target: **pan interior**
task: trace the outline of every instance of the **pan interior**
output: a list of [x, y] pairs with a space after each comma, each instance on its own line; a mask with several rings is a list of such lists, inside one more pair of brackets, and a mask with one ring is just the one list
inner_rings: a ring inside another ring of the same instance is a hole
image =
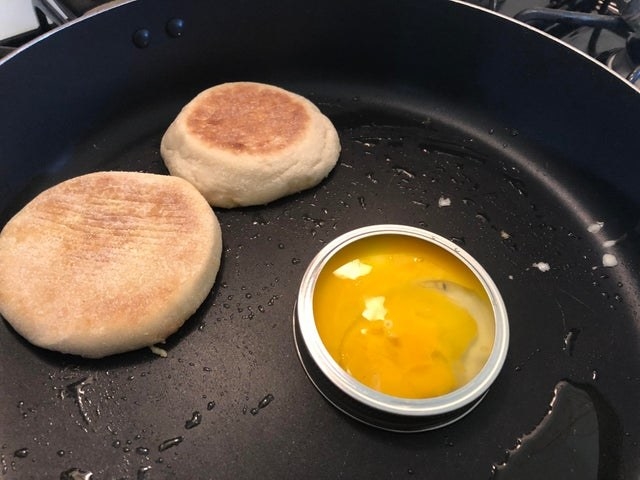
[[[633, 455], [640, 430], [636, 407], [640, 402], [640, 390], [628, 387], [640, 379], [640, 322], [638, 316], [640, 249], [637, 207], [607, 184], [540, 151], [509, 124], [461, 120], [427, 99], [409, 100], [411, 95], [379, 96], [373, 87], [267, 78], [310, 98], [336, 124], [342, 143], [342, 155], [334, 171], [319, 186], [264, 206], [216, 211], [222, 226], [224, 242], [223, 263], [214, 289], [201, 308], [167, 344], [168, 358], [161, 359], [144, 350], [95, 362], [39, 350], [25, 342], [2, 321], [0, 339], [1, 454], [19, 478], [21, 471], [40, 476], [82, 467], [98, 476], [132, 476], [149, 465], [162, 478], [193, 478], [215, 466], [217, 477], [298, 476], [321, 470], [326, 477], [442, 472], [453, 478], [469, 478], [504, 461], [504, 452], [544, 419], [557, 386], [567, 381], [587, 397], [598, 417], [590, 433], [599, 441], [582, 445], [583, 453], [600, 459], [591, 470], [637, 472], [639, 460]], [[511, 343], [505, 367], [482, 403], [465, 418], [441, 431], [405, 436], [363, 427], [332, 408], [310, 384], [298, 362], [291, 333], [291, 313], [305, 267], [321, 247], [347, 230], [379, 223], [403, 224], [428, 229], [462, 246], [484, 266], [502, 293], [510, 317]], [[117, 116], [71, 147], [16, 195], [2, 200], [3, 222], [37, 192], [68, 177], [95, 170], [134, 170], [167, 174], [159, 154], [159, 142], [166, 127], [194, 89]], [[572, 455], [544, 466], [562, 477], [581, 459]], [[615, 256], [615, 267], [603, 266], [603, 254]], [[191, 418], [201, 418], [195, 428], [186, 426]], [[16, 454], [22, 448], [29, 452], [25, 459]]]

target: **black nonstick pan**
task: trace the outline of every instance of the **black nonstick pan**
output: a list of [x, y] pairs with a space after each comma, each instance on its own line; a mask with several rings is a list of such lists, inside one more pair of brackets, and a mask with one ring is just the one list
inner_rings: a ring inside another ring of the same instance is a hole
[[[640, 95], [632, 86], [583, 55], [527, 27], [497, 15], [453, 1], [298, 2], [140, 0], [118, 5], [51, 31], [0, 62], [0, 221], [2, 225], [38, 192], [69, 177], [97, 170], [130, 170], [167, 173], [158, 152], [161, 135], [182, 106], [200, 90], [223, 81], [250, 80], [275, 84], [309, 97], [336, 124], [343, 148], [338, 166], [320, 186], [264, 206], [217, 211], [224, 237], [223, 263], [216, 285], [198, 312], [166, 343], [167, 359], [142, 350], [96, 361], [41, 350], [27, 343], [4, 321], [0, 323], [0, 479], [336, 478], [631, 478], [640, 476], [640, 202], [637, 121], [640, 116]], [[510, 317], [511, 341], [505, 367], [481, 404], [462, 420], [439, 430], [415, 434], [390, 433], [358, 423], [335, 409], [317, 392], [300, 365], [293, 340], [292, 315], [299, 282], [309, 261], [324, 244], [350, 229], [376, 223], [397, 223], [426, 228], [459, 244], [483, 265], [500, 289]]]

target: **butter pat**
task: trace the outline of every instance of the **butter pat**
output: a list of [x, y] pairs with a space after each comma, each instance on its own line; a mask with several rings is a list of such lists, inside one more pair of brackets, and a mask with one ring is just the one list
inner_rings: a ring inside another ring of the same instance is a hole
[[365, 299], [365, 309], [362, 313], [362, 316], [366, 319], [370, 321], [375, 320], [384, 320], [386, 316], [387, 312], [384, 306], [385, 296], [378, 296]]
[[372, 266], [361, 262], [358, 258], [343, 265], [337, 269], [332, 272], [337, 278], [353, 280], [366, 275], [370, 273], [372, 269]]

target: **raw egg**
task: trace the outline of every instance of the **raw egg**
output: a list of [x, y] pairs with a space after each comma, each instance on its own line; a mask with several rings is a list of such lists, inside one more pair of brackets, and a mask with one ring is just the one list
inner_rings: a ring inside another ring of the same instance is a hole
[[412, 236], [389, 234], [365, 237], [346, 246], [328, 261], [318, 276], [313, 299], [313, 313], [320, 338], [335, 361], [350, 375], [367, 386], [389, 395], [407, 398], [429, 398], [449, 393], [467, 382], [481, 370], [493, 347], [494, 325], [490, 301], [482, 285], [472, 272], [456, 257], [436, 245]]

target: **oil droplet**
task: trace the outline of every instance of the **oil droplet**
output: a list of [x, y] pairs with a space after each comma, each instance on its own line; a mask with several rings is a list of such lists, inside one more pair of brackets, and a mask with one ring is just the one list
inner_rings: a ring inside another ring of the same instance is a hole
[[137, 480], [144, 480], [148, 478], [147, 473], [151, 470], [152, 466], [143, 466], [138, 469], [136, 477]]
[[260, 400], [258, 407], [260, 409], [264, 408], [270, 404], [274, 399], [274, 396], [271, 394], [269, 394]]
[[505, 174], [506, 179], [508, 184], [520, 195], [524, 197], [528, 197], [528, 194], [525, 183], [521, 180], [515, 177]]
[[185, 422], [185, 428], [187, 429], [191, 429], [201, 424], [202, 418], [202, 414], [198, 411], [194, 411], [191, 418]]
[[[248, 411], [254, 416], [258, 414], [260, 410], [266, 407], [274, 400], [274, 396], [272, 394], [268, 394], [260, 400], [257, 406], [257, 407], [252, 408]], [[247, 407], [243, 408], [243, 413], [246, 413], [246, 409]]]
[[581, 331], [580, 329], [576, 328], [571, 328], [564, 338], [564, 345], [563, 350], [570, 356], [572, 356], [576, 341]]
[[14, 452], [14, 456], [18, 458], [25, 458], [28, 456], [29, 452], [28, 448], [22, 448], [20, 449], [19, 449]]
[[373, 147], [379, 144], [381, 140], [380, 138], [372, 137], [361, 137], [355, 139], [354, 138], [355, 142], [369, 148]]
[[183, 441], [183, 437], [182, 436], [178, 436], [164, 441], [158, 446], [158, 450], [161, 452], [178, 445]]
[[67, 386], [67, 390], [74, 396], [82, 417], [84, 421], [88, 424], [92, 423], [89, 415], [88, 408], [87, 402], [85, 397], [86, 395], [85, 389], [95, 381], [95, 377], [90, 376], [78, 381], [73, 383]]
[[61, 473], [60, 480], [91, 480], [93, 473], [89, 471], [87, 471], [77, 468], [72, 468]]
[[267, 303], [267, 306], [272, 306], [274, 305], [276, 300], [278, 300], [280, 296], [278, 295], [273, 295], [269, 300]]
[[481, 212], [477, 212], [475, 216], [475, 218], [479, 220], [484, 223], [489, 223], [489, 218], [486, 214]]
[[60, 457], [63, 457], [65, 455], [65, 451], [63, 450], [59, 450], [55, 453]]
[[400, 175], [405, 177], [411, 179], [415, 178], [415, 174], [403, 168], [399, 167], [396, 167], [392, 169], [396, 175]]
[[207, 410], [210, 411], [214, 409], [215, 405], [216, 405], [214, 401], [211, 401], [207, 403]]
[[121, 444], [120, 440], [114, 440], [112, 443], [112, 447], [117, 448], [118, 448], [122, 445]]
[[622, 437], [618, 419], [611, 408], [593, 387], [586, 385], [578, 385], [562, 380], [554, 387], [554, 395], [547, 414], [533, 431], [517, 441], [515, 447], [507, 452], [505, 461], [492, 467], [493, 479], [550, 478], [568, 480], [607, 478], [619, 478], [619, 454]]
[[322, 227], [325, 223], [325, 221], [321, 219], [314, 218], [308, 215], [303, 215], [302, 218], [305, 221], [313, 223], [316, 228], [318, 228]]
[[252, 408], [249, 412], [253, 415], [257, 415], [261, 409], [262, 409], [266, 407], [274, 400], [274, 396], [272, 394], [268, 394], [260, 400], [256, 408]]
[[366, 178], [374, 184], [377, 184], [378, 182], [378, 180], [374, 177], [373, 173], [368, 173], [366, 176]]

